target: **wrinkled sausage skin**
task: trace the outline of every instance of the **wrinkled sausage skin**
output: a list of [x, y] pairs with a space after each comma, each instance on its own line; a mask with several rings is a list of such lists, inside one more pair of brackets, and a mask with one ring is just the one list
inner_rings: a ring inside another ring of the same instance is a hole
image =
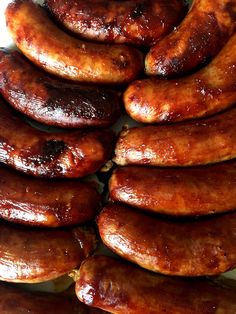
[[22, 120], [0, 99], [0, 162], [4, 163], [20, 171], [40, 177], [71, 177], [81, 177], [95, 172], [109, 159], [113, 144], [113, 134], [110, 130], [86, 131], [75, 131], [59, 133], [48, 133], [35, 129]]
[[23, 113], [29, 117], [45, 124], [60, 127], [74, 128], [97, 127], [104, 127], [112, 124], [120, 117], [120, 107], [118, 95], [114, 92], [102, 88], [67, 84], [52, 78], [46, 75], [34, 66], [19, 52], [0, 49], [0, 91], [3, 97], [17, 110]]
[[205, 167], [171, 169], [167, 168], [163, 169], [158, 168], [149, 170], [151, 169], [144, 167], [120, 167], [114, 171], [110, 180], [109, 187], [110, 196], [112, 200], [124, 203], [141, 209], [158, 213], [176, 216], [197, 216], [236, 210], [236, 161], [226, 163]]
[[120, 136], [116, 145], [115, 156], [115, 162], [119, 165], [127, 165], [132, 164], [154, 166], [188, 166], [209, 164], [232, 159], [236, 157], [236, 148], [235, 144], [236, 134], [236, 127], [235, 123], [236, 115], [236, 109], [234, 109], [210, 118], [182, 123], [181, 124], [160, 126], [149, 126], [129, 129], [121, 132]]
[[181, 20], [185, 12], [183, 1], [179, 0], [166, 1], [164, 0], [137, 0], [125, 1], [89, 0], [85, 1], [79, 0], [72, 1], [62, 0], [47, 0], [46, 5], [59, 22], [60, 22], [71, 31], [87, 39], [104, 42], [124, 43], [128, 43], [147, 46], [155, 44], [159, 39], [170, 32]]
[[137, 264], [142, 267], [155, 272], [159, 272], [167, 275], [186, 276], [197, 276], [216, 275], [232, 269], [236, 267], [236, 213], [225, 214], [224, 216], [214, 217], [201, 220], [185, 221], [176, 221], [155, 217], [132, 209], [124, 205], [112, 204], [105, 207], [98, 217], [98, 224], [100, 236], [105, 244], [113, 251], [122, 257]]
[[141, 52], [132, 47], [119, 45], [115, 46], [111, 45], [94, 44], [76, 39], [59, 29], [49, 18], [43, 8], [34, 3], [30, 0], [16, 0], [8, 5], [5, 15], [8, 29], [17, 46], [23, 53], [27, 57], [34, 63], [50, 73], [63, 78], [75, 81], [106, 84], [120, 84], [129, 82], [136, 78], [141, 70], [143, 65]]
[[174, 76], [188, 72], [212, 58], [218, 53], [236, 29], [236, 4], [234, 0], [194, 0], [193, 4], [191, 9], [179, 27], [170, 34], [156, 44], [147, 55], [145, 60], [146, 72], [148, 75]]
[[235, 292], [235, 288], [224, 288], [213, 284], [205, 280], [189, 280], [177, 278], [172, 278], [151, 273], [124, 262], [110, 257], [100, 256], [95, 256], [87, 259], [81, 266], [79, 273], [79, 278], [76, 284], [76, 294], [81, 301], [89, 305], [104, 309], [115, 314], [121, 314], [125, 313], [130, 314], [161, 314], [165, 313], [172, 314], [214, 314], [221, 313], [234, 314], [236, 311]]
[[214, 60], [206, 67], [192, 75], [182, 78], [171, 80], [163, 80], [155, 78], [136, 81], [129, 86], [124, 95], [125, 108], [130, 116], [136, 120], [145, 123], [157, 123], [181, 121], [202, 117], [209, 116], [224, 110], [230, 107], [236, 103], [236, 45], [236, 34], [234, 34]]
[[0, 167], [0, 217], [6, 220], [21, 224], [48, 227], [58, 227], [83, 223], [94, 218], [98, 212], [101, 206], [101, 198], [95, 188], [92, 184], [75, 181], [47, 181], [26, 176], [17, 173], [9, 169]]
[[11, 282], [32, 283], [47, 281], [61, 276], [79, 266], [81, 262], [93, 252], [96, 247], [96, 238], [94, 230], [90, 228], [80, 227], [71, 230], [67, 229], [63, 230], [38, 230], [16, 226], [4, 223], [1, 223], [0, 234], [0, 280]]

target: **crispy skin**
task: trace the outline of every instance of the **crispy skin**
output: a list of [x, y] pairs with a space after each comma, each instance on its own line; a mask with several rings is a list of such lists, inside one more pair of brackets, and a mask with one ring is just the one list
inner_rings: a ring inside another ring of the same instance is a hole
[[101, 198], [95, 188], [91, 184], [82, 182], [74, 181], [67, 182], [63, 181], [47, 181], [25, 176], [8, 169], [1, 167], [0, 170], [0, 217], [7, 220], [17, 223], [28, 225], [51, 227], [58, 227], [83, 223], [94, 218], [100, 209], [101, 203]]
[[54, 279], [66, 273], [79, 266], [81, 262], [93, 252], [96, 246], [96, 237], [93, 229], [90, 228], [80, 227], [70, 230], [38, 230], [1, 223], [0, 232], [0, 280], [11, 282], [34, 283]]
[[142, 58], [140, 52], [132, 47], [92, 44], [74, 38], [68, 35], [58, 28], [49, 18], [44, 10], [30, 0], [15, 0], [6, 8], [6, 20], [8, 28], [19, 49], [33, 62], [48, 72], [64, 78], [76, 81], [110, 84], [126, 83], [136, 78], [142, 68]]
[[109, 185], [110, 196], [112, 200], [120, 202], [149, 211], [176, 216], [189, 216], [206, 215], [216, 213], [231, 211], [236, 209], [236, 161], [227, 163], [205, 167], [201, 167], [186, 169], [151, 169], [143, 167], [125, 167], [116, 169], [111, 177]]
[[99, 169], [108, 159], [112, 150], [113, 143], [113, 134], [110, 130], [92, 131], [75, 131], [59, 133], [48, 133], [35, 129], [22, 120], [0, 99], [0, 161], [16, 169], [26, 173], [41, 177], [81, 177], [93, 173]]
[[100, 256], [94, 256], [83, 262], [80, 269], [79, 278], [76, 284], [76, 294], [81, 301], [89, 305], [101, 308], [116, 314], [160, 314], [164, 313], [173, 314], [212, 314], [221, 313], [234, 314], [236, 311], [235, 292], [235, 288], [223, 288], [204, 280], [190, 280], [166, 277], [151, 273], [110, 257]]
[[0, 302], [0, 314], [27, 314], [25, 313], [35, 314], [86, 314], [90, 313], [88, 308], [73, 297], [67, 295], [62, 293], [58, 294], [47, 293], [39, 292], [31, 292], [1, 283], [0, 286], [0, 293], [1, 297]]
[[236, 148], [235, 144], [236, 136], [236, 109], [229, 111], [211, 118], [181, 123], [181, 124], [162, 126], [150, 126], [134, 128], [121, 132], [119, 139], [116, 145], [116, 156], [114, 160], [118, 165], [126, 165], [130, 164], [156, 166], [184, 166], [201, 165], [223, 161], [232, 159], [236, 157]]
[[193, 4], [191, 9], [179, 27], [170, 34], [155, 45], [146, 56], [145, 65], [147, 74], [151, 75], [172, 76], [186, 73], [207, 61], [210, 58], [214, 57], [220, 50], [235, 30], [236, 24], [236, 5], [235, 0], [194, 0]]
[[208, 218], [204, 220], [184, 221], [176, 221], [163, 219], [140, 212], [134, 210], [128, 207], [117, 204], [105, 206], [98, 218], [98, 224], [100, 235], [104, 243], [113, 251], [124, 258], [152, 271], [159, 272], [164, 274], [180, 276], [197, 276], [214, 275], [222, 273], [236, 267], [236, 213], [227, 214], [223, 216]]
[[145, 123], [156, 123], [180, 121], [201, 117], [208, 116], [228, 108], [236, 103], [236, 35], [234, 34], [216, 58], [207, 66], [193, 75], [183, 78], [173, 80], [149, 79], [137, 81], [131, 84], [126, 91], [124, 97], [125, 107], [129, 115], [136, 120]]
[[118, 95], [114, 92], [101, 88], [67, 84], [51, 78], [40, 71], [29, 62], [19, 52], [0, 49], [0, 91], [2, 95], [15, 109], [36, 120], [45, 124], [61, 127], [75, 128], [96, 127], [104, 127], [112, 124], [117, 120], [120, 115], [120, 107]]
[[46, 3], [48, 8], [57, 19], [61, 23], [70, 30], [87, 39], [104, 42], [123, 43], [129, 43], [148, 46], [154, 44], [162, 37], [170, 32], [181, 20], [185, 12], [184, 3], [180, 0], [165, 1], [167, 0], [142, 0], [120, 1], [94, 0], [86, 0], [88, 1], [78, 0], [71, 1], [65, 0], [47, 0]]

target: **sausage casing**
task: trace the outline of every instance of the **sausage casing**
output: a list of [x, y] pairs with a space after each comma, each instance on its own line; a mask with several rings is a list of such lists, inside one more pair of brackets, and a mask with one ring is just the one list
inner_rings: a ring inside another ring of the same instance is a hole
[[213, 285], [205, 280], [185, 280], [178, 278], [172, 278], [151, 273], [124, 262], [109, 257], [101, 256], [93, 256], [82, 263], [79, 273], [79, 278], [76, 284], [76, 292], [79, 299], [86, 304], [104, 309], [112, 313], [117, 314], [129, 313], [130, 314], [160, 314], [164, 313], [173, 314], [211, 314], [221, 313], [234, 314], [236, 311], [235, 292], [235, 288], [223, 288], [217, 285]]
[[129, 129], [121, 132], [120, 136], [116, 145], [115, 156], [115, 162], [119, 165], [126, 165], [130, 164], [157, 166], [184, 166], [201, 165], [223, 161], [232, 159], [236, 157], [236, 148], [235, 144], [236, 136], [236, 127], [235, 123], [236, 115], [236, 108], [229, 111], [210, 118], [182, 123], [174, 125], [156, 126], [149, 126]]
[[84, 227], [80, 227], [70, 230], [38, 230], [1, 223], [0, 234], [0, 280], [11, 282], [33, 283], [47, 281], [61, 276], [79, 266], [81, 262], [93, 252], [96, 247], [96, 237], [93, 229]]
[[105, 207], [98, 217], [98, 224], [100, 235], [104, 243], [113, 251], [124, 258], [152, 271], [159, 272], [164, 274], [182, 276], [199, 276], [214, 275], [222, 273], [236, 267], [236, 213], [227, 214], [222, 216], [193, 221], [176, 221], [158, 218], [141, 212], [136, 211], [128, 207], [117, 204], [113, 204]]
[[17, 110], [31, 118], [45, 124], [60, 127], [76, 128], [93, 127], [104, 127], [112, 124], [120, 117], [120, 110], [119, 97], [115, 92], [99, 87], [91, 87], [80, 85], [67, 84], [51, 78], [35, 67], [22, 55], [18, 51], [1, 50], [0, 51], [0, 91], [3, 97]]
[[113, 144], [113, 134], [110, 130], [82, 131], [75, 131], [59, 133], [47, 133], [39, 130], [32, 127], [22, 120], [0, 99], [0, 162], [4, 163], [16, 169], [26, 173], [41, 177], [81, 177], [95, 172], [109, 159]]
[[190, 11], [177, 29], [156, 44], [147, 55], [145, 62], [147, 74], [153, 75], [170, 76], [178, 75], [188, 72], [207, 61], [218, 53], [236, 29], [236, 5], [235, 1], [229, 0], [194, 0]]
[[60, 77], [75, 81], [108, 84], [117, 84], [126, 83], [135, 79], [142, 69], [142, 57], [140, 52], [134, 48], [122, 45], [117, 46], [109, 45], [94, 44], [79, 40], [72, 37], [61, 30], [53, 23], [47, 15], [44, 9], [35, 4], [30, 0], [16, 0], [9, 4], [6, 10], [6, 20], [8, 29], [18, 48], [33, 62], [48, 72]]
[[158, 213], [176, 216], [197, 216], [236, 210], [236, 161], [231, 162], [204, 167], [171, 169], [167, 168], [163, 169], [158, 168], [149, 170], [151, 169], [144, 167], [120, 167], [114, 171], [110, 180], [109, 187], [110, 196], [112, 200], [128, 204], [128, 205]]
[[180, 21], [183, 16], [185, 9], [182, 1], [174, 0], [170, 1], [160, 0], [159, 1], [153, 0], [146, 1], [142, 0], [120, 1], [97, 1], [91, 0], [87, 1], [79, 0], [72, 1], [60, 0], [47, 0], [46, 3], [48, 8], [59, 21], [72, 32], [74, 32], [87, 39], [104, 42], [129, 43], [148, 46], [154, 44], [162, 37], [171, 31]]

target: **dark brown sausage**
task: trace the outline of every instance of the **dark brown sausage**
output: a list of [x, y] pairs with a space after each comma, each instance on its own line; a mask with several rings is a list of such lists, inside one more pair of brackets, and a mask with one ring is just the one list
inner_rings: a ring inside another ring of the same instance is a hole
[[216, 58], [207, 66], [193, 75], [175, 80], [148, 79], [134, 82], [129, 87], [125, 93], [124, 98], [126, 110], [131, 117], [136, 120], [145, 123], [158, 123], [180, 121], [201, 117], [208, 116], [230, 107], [236, 103], [236, 46], [236, 34], [234, 34]]
[[79, 266], [81, 262], [93, 252], [96, 247], [96, 238], [93, 228], [79, 227], [74, 229], [60, 230], [38, 230], [2, 223], [0, 229], [0, 280], [11, 282], [33, 283], [37, 282], [41, 282], [53, 279], [63, 275]]
[[8, 169], [1, 167], [0, 170], [0, 217], [7, 220], [17, 223], [28, 225], [51, 227], [55, 227], [79, 224], [87, 221], [93, 219], [100, 209], [101, 203], [101, 198], [95, 188], [92, 184], [75, 181], [64, 182], [66, 181], [49, 181], [28, 177]]
[[116, 153], [115, 162], [119, 165], [126, 165], [131, 164], [157, 166], [187, 166], [209, 164], [232, 159], [236, 157], [236, 147], [235, 143], [236, 139], [236, 109], [229, 111], [211, 118], [181, 123], [181, 124], [162, 126], [150, 126], [130, 129], [122, 132], [116, 145]]
[[35, 129], [22, 120], [0, 99], [0, 161], [16, 169], [36, 176], [47, 177], [81, 177], [93, 173], [99, 169], [108, 159], [112, 150], [113, 144], [113, 134], [110, 130], [92, 131], [78, 131], [58, 133], [48, 133]]
[[192, 7], [180, 26], [169, 35], [160, 41], [153, 47], [152, 47], [145, 60], [146, 70], [147, 74], [153, 75], [172, 76], [188, 72], [216, 55], [236, 29], [236, 4], [234, 0], [194, 0]]
[[142, 69], [142, 57], [140, 52], [134, 48], [126, 46], [116, 45], [108, 45], [94, 44], [79, 40], [72, 37], [60, 30], [50, 19], [44, 10], [30, 0], [15, 0], [9, 4], [6, 10], [6, 20], [8, 29], [13, 39], [20, 50], [32, 61], [48, 72], [67, 79], [75, 81], [109, 84], [117, 84], [126, 83], [135, 79]]
[[124, 167], [116, 169], [111, 177], [109, 186], [110, 196], [112, 200], [125, 203], [131, 206], [163, 214], [178, 216], [197, 216], [236, 210], [236, 161], [220, 164], [211, 166], [186, 169], [151, 169], [143, 167]]
[[28, 313], [33, 314], [86, 314], [90, 313], [88, 308], [83, 304], [77, 301], [75, 297], [69, 296], [63, 293], [57, 294], [38, 292], [33, 292], [25, 291], [14, 286], [10, 286], [2, 283], [0, 285], [0, 293], [1, 297], [0, 302], [0, 314], [24, 314]]
[[232, 314], [236, 313], [235, 288], [223, 288], [217, 285], [214, 285], [205, 280], [185, 280], [177, 278], [171, 278], [154, 274], [138, 268], [134, 266], [112, 258], [103, 256], [93, 256], [82, 263], [79, 273], [79, 278], [76, 284], [76, 294], [81, 301], [91, 306], [95, 306], [106, 310], [116, 314], [161, 314], [165, 313], [170, 314], [218, 314], [216, 313]]
[[167, 34], [179, 23], [185, 12], [183, 1], [179, 0], [165, 1], [167, 0], [141, 0], [119, 1], [95, 0], [86, 0], [88, 1], [78, 0], [71, 1], [63, 0], [47, 0], [46, 3], [48, 8], [59, 21], [70, 30], [87, 39], [104, 42], [123, 43], [128, 43], [147, 46], [155, 44], [160, 38]]
[[45, 124], [61, 127], [75, 128], [96, 127], [104, 127], [112, 124], [120, 117], [120, 107], [118, 95], [114, 92], [102, 88], [67, 84], [51, 78], [40, 71], [29, 62], [19, 52], [0, 49], [0, 91], [2, 95], [15, 109], [36, 120]]
[[236, 267], [236, 213], [227, 214], [223, 216], [207, 218], [203, 220], [187, 221], [177, 221], [169, 220], [147, 215], [146, 213], [139, 212], [128, 207], [117, 204], [105, 206], [98, 218], [98, 224], [100, 235], [104, 243], [112, 250], [124, 258], [137, 264], [144, 268], [157, 272], [170, 275], [185, 276], [202, 276], [219, 274], [232, 269]]

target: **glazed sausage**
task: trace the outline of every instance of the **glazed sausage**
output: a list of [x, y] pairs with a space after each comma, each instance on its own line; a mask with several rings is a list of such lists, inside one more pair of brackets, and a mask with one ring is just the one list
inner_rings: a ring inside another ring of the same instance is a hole
[[49, 227], [55, 227], [79, 224], [85, 222], [94, 218], [100, 209], [101, 203], [101, 198], [95, 187], [88, 183], [73, 181], [67, 182], [63, 181], [47, 181], [25, 176], [8, 169], [1, 167], [0, 170], [0, 217], [9, 221], [22, 224], [29, 225]]
[[86, 314], [90, 313], [88, 308], [73, 297], [67, 295], [63, 293], [57, 294], [38, 292], [31, 292], [11, 286], [4, 284], [0, 284], [0, 293], [1, 297], [0, 304], [0, 314], [24, 314], [28, 313], [33, 314], [46, 314], [44, 313], [53, 314]]
[[207, 66], [198, 72], [188, 77], [173, 80], [149, 79], [134, 82], [129, 86], [124, 95], [125, 107], [129, 115], [136, 120], [145, 123], [155, 123], [181, 121], [201, 117], [208, 116], [221, 111], [235, 104], [236, 100], [236, 53], [235, 49], [236, 43], [236, 34], [234, 34], [217, 57]]
[[185, 8], [182, 0], [165, 1], [167, 0], [141, 0], [121, 1], [93, 0], [84, 1], [80, 0], [69, 1], [65, 0], [46, 0], [47, 6], [59, 22], [60, 22], [71, 31], [74, 32], [87, 39], [105, 42], [122, 43], [128, 43], [147, 46], [155, 44], [160, 38], [167, 34], [179, 23], [185, 12]]
[[46, 281], [53, 279], [65, 274], [74, 268], [79, 266], [81, 262], [93, 252], [96, 246], [96, 237], [92, 228], [80, 227], [70, 230], [38, 230], [1, 223], [0, 232], [0, 280], [11, 282], [33, 283]]
[[223, 212], [232, 211], [236, 209], [236, 161], [227, 163], [205, 167], [201, 167], [186, 169], [152, 169], [141, 167], [125, 167], [116, 169], [111, 177], [109, 185], [110, 196], [112, 200], [125, 203], [135, 207], [158, 213], [176, 216], [191, 216], [204, 215]]
[[116, 145], [116, 156], [114, 160], [118, 165], [126, 165], [131, 164], [157, 166], [187, 166], [209, 164], [232, 159], [236, 157], [236, 148], [235, 144], [236, 136], [236, 127], [235, 123], [236, 115], [236, 109], [232, 110], [210, 118], [183, 123], [175, 125], [159, 126], [151, 126], [134, 128], [121, 132], [119, 139]]
[[51, 78], [40, 71], [29, 62], [18, 51], [9, 51], [0, 49], [0, 91], [2, 95], [15, 109], [36, 120], [45, 124], [60, 127], [76, 128], [93, 127], [104, 127], [112, 124], [120, 117], [120, 107], [118, 95], [114, 92], [101, 88], [66, 84]]
[[155, 45], [146, 56], [145, 65], [147, 74], [151, 75], [172, 76], [188, 72], [216, 55], [224, 45], [235, 30], [236, 24], [236, 5], [235, 1], [229, 0], [194, 0], [192, 7], [188, 14], [178, 28]]
[[134, 210], [128, 207], [117, 204], [105, 206], [98, 218], [99, 233], [104, 243], [113, 251], [124, 258], [152, 271], [170, 275], [185, 276], [199, 276], [214, 275], [222, 273], [236, 267], [236, 213], [227, 214], [223, 216], [208, 218], [204, 220], [187, 221], [178, 221], [166, 220], [140, 212]]
[[95, 306], [106, 310], [115, 314], [121, 314], [125, 313], [132, 314], [161, 314], [165, 313], [172, 314], [217, 314], [215, 313], [233, 314], [236, 312], [235, 289], [226, 287], [224, 288], [204, 280], [190, 280], [166, 277], [151, 273], [124, 262], [109, 257], [101, 256], [93, 256], [82, 263], [79, 273], [79, 278], [76, 284], [76, 294], [81, 301], [91, 306]]
[[33, 62], [41, 67], [46, 71], [61, 77], [75, 81], [110, 84], [126, 83], [136, 78], [142, 68], [142, 58], [140, 52], [134, 48], [125, 46], [119, 46], [92, 44], [74, 38], [61, 31], [49, 18], [44, 10], [30, 0], [16, 0], [9, 4], [6, 10], [6, 20], [8, 29], [19, 49]]
[[113, 143], [113, 135], [110, 130], [92, 131], [78, 131], [59, 133], [48, 133], [35, 129], [22, 120], [0, 99], [0, 161], [16, 169], [36, 176], [47, 177], [80, 177], [85, 176], [98, 170], [108, 159], [112, 150]]

